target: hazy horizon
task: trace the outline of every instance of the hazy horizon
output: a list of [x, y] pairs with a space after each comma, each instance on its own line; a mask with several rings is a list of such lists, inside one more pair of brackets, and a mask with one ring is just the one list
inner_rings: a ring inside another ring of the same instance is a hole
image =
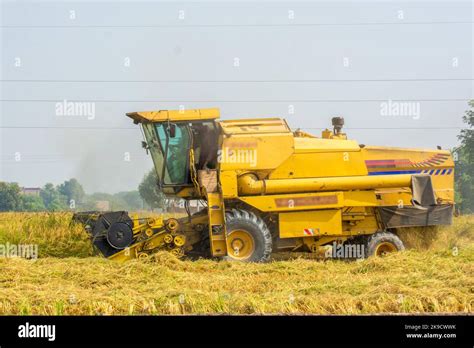
[[[199, 2], [55, 1], [1, 1], [1, 34], [0, 181], [16, 182], [25, 187], [38, 187], [50, 182], [57, 184], [74, 177], [82, 184], [87, 193], [99, 192], [112, 193], [136, 189], [143, 176], [152, 166], [152, 160], [141, 147], [142, 133], [124, 114], [129, 111], [220, 107], [222, 119], [277, 116], [286, 118], [292, 128], [301, 128], [316, 135], [331, 124], [331, 116], [344, 116], [347, 135], [363, 144], [408, 147], [434, 148], [438, 145], [448, 149], [458, 145], [457, 135], [464, 126], [462, 119], [469, 99], [473, 99], [473, 7], [471, 1], [339, 1], [287, 2], [283, 1]], [[67, 114], [67, 102], [88, 103], [80, 115]], [[392, 106], [407, 102], [408, 114], [396, 115]]]

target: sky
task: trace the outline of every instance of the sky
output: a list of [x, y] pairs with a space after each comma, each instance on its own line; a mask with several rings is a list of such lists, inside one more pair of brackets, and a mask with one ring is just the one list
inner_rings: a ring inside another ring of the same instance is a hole
[[190, 1], [2, 1], [0, 11], [1, 59], [0, 84], [0, 181], [17, 182], [22, 186], [38, 187], [50, 182], [57, 184], [75, 176], [88, 192], [115, 192], [136, 189], [143, 176], [152, 166], [152, 160], [141, 147], [142, 133], [124, 113], [133, 111], [219, 107], [222, 119], [256, 117], [285, 117], [292, 128], [300, 128], [317, 135], [331, 124], [331, 117], [343, 116], [348, 137], [368, 145], [433, 148], [437, 146], [452, 148], [458, 144], [457, 136], [463, 127], [462, 117], [473, 94], [473, 1]]

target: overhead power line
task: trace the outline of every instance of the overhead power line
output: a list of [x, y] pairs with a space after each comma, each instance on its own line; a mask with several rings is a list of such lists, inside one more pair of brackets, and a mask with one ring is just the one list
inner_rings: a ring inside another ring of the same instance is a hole
[[365, 22], [343, 23], [270, 23], [249, 23], [227, 24], [222, 23], [210, 24], [209, 23], [203, 24], [165, 24], [143, 25], [6, 25], [0, 26], [0, 28], [11, 29], [62, 29], [85, 28], [93, 29], [110, 28], [142, 28], [146, 29], [159, 28], [226, 28], [265, 27], [282, 27], [286, 28], [297, 27], [313, 27], [336, 26], [381, 26], [386, 25], [390, 26], [411, 25], [462, 25], [473, 24], [473, 21], [412, 21], [412, 22], [401, 20], [396, 22]]
[[391, 98], [383, 99], [303, 99], [299, 100], [295, 99], [279, 100], [231, 100], [227, 99], [221, 100], [147, 100], [131, 100], [109, 99], [97, 100], [99, 99], [70, 99], [66, 98], [58, 99], [51, 99], [47, 100], [43, 99], [6, 99], [0, 100], [0, 102], [39, 102], [56, 103], [65, 100], [69, 102], [86, 102], [109, 103], [190, 103], [315, 103], [338, 102], [342, 103], [361, 102], [385, 102], [389, 101], [396, 102], [465, 102], [471, 100], [472, 96], [467, 98], [452, 98], [430, 99], [389, 99]]
[[8, 79], [0, 80], [0, 82], [14, 83], [18, 82], [31, 83], [335, 83], [339, 82], [346, 83], [371, 82], [439, 82], [462, 81], [470, 82], [474, 80], [473, 78], [407, 78], [403, 79], [283, 79], [267, 80], [263, 79], [257, 80], [79, 80], [37, 79]]
[[[87, 126], [89, 127], [80, 126], [76, 127], [72, 126], [0, 126], [0, 129], [64, 129], [87, 130], [139, 130], [139, 127], [99, 127]], [[446, 130], [450, 129], [455, 130], [465, 129], [467, 127], [445, 126], [439, 126], [437, 127], [344, 127], [344, 129], [349, 130], [423, 130]], [[292, 127], [293, 130], [300, 129], [322, 130], [323, 129], [328, 128], [328, 125], [320, 127], [306, 127], [302, 126], [298, 127]]]

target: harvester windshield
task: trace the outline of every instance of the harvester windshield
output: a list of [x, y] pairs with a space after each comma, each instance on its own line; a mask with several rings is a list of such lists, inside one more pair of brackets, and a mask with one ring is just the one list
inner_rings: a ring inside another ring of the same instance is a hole
[[146, 146], [150, 150], [161, 185], [171, 187], [178, 189], [184, 186], [191, 186], [190, 171], [191, 171], [190, 150], [193, 149], [194, 160], [192, 163], [194, 167], [193, 170], [210, 169], [215, 168], [216, 164], [217, 150], [217, 136], [214, 122], [210, 121], [186, 122], [170, 122], [167, 121], [142, 124], [147, 142]]
[[161, 146], [161, 150], [165, 155], [161, 157], [165, 159], [164, 164], [161, 164], [161, 171], [164, 184], [183, 184], [187, 183], [187, 172], [188, 154], [190, 142], [189, 133], [185, 124], [171, 124], [169, 127], [167, 123], [157, 123], [155, 125]]
[[183, 185], [188, 184], [188, 158], [191, 141], [189, 132], [185, 123], [171, 124], [167, 122], [160, 122], [162, 123], [145, 124], [144, 127], [145, 134], [158, 176], [164, 185]]

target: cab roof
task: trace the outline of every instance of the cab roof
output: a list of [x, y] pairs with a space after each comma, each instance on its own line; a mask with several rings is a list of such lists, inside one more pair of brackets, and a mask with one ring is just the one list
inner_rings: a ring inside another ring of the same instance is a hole
[[[146, 111], [126, 113], [126, 115], [134, 120], [134, 123], [147, 123], [169, 121], [179, 122], [180, 121], [193, 121], [218, 119], [220, 116], [220, 111], [216, 108], [208, 109], [173, 110]], [[280, 133], [291, 133], [291, 130], [284, 119], [276, 118], [249, 118], [247, 119], [242, 119], [219, 121], [220, 126], [225, 134], [243, 134]]]
[[148, 111], [132, 112], [125, 114], [134, 120], [134, 123], [144, 123], [166, 121], [185, 121], [202, 120], [217, 119], [220, 117], [220, 113], [219, 109], [215, 108], [208, 109], [201, 109], [179, 110], [170, 110]]

